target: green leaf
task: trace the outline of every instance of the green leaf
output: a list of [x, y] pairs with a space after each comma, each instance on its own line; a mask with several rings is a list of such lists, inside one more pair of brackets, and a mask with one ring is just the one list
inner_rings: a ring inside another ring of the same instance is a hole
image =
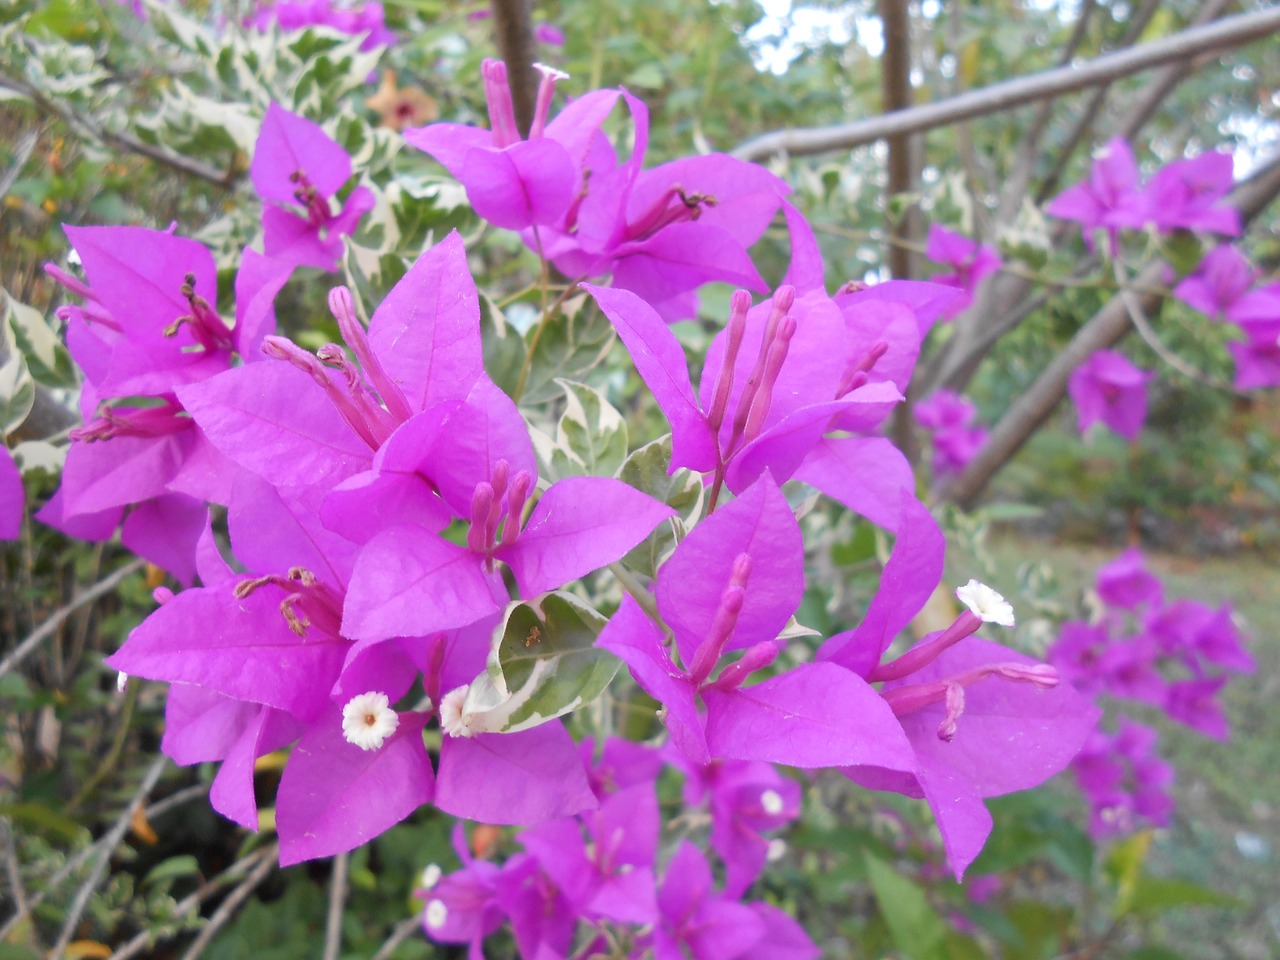
[[627, 457], [628, 439], [625, 420], [601, 392], [587, 385], [559, 377], [556, 381], [565, 393], [566, 408], [557, 425], [557, 449], [553, 454], [553, 467], [558, 477], [586, 475], [611, 476], [617, 472]]
[[869, 879], [882, 916], [890, 930], [895, 944], [909, 960], [941, 960], [946, 956], [944, 946], [947, 930], [920, 888], [883, 861], [864, 852]]
[[618, 479], [677, 510], [677, 517], [663, 523], [642, 542], [623, 557], [622, 563], [631, 569], [652, 577], [701, 514], [704, 488], [700, 475], [683, 468], [668, 475], [672, 452], [672, 440], [669, 434], [634, 451], [617, 472]]
[[585, 297], [575, 297], [565, 303], [561, 312], [553, 314], [541, 328], [535, 323], [526, 336], [526, 352], [532, 348], [529, 373], [518, 400], [523, 405], [536, 405], [558, 398], [561, 392], [556, 380], [564, 377], [580, 380], [603, 360], [615, 338], [614, 328], [594, 305], [584, 310]]
[[579, 708], [599, 697], [617, 672], [620, 662], [606, 651], [595, 647], [596, 638], [607, 620], [581, 600], [567, 593], [553, 592], [534, 602], [519, 602], [509, 605], [486, 671], [470, 687], [464, 712], [483, 715], [480, 721], [486, 731], [512, 732], [530, 728]]
[[1152, 831], [1146, 829], [1116, 844], [1109, 853], [1104, 862], [1104, 872], [1107, 878], [1116, 889], [1116, 898], [1113, 908], [1114, 916], [1119, 917], [1128, 913], [1153, 837]]
[[78, 383], [71, 359], [60, 338], [41, 312], [17, 300], [0, 288], [5, 297], [5, 320], [12, 338], [10, 342], [25, 358], [32, 376], [38, 381], [48, 386], [58, 388], [74, 388]]
[[1230, 909], [1238, 909], [1244, 906], [1242, 902], [1230, 896], [1185, 880], [1158, 878], [1143, 874], [1138, 877], [1132, 889], [1132, 894], [1129, 900], [1129, 912], [1136, 914], [1155, 915], [1179, 908], [1195, 906]]
[[8, 356], [0, 366], [0, 438], [13, 432], [24, 422], [34, 403], [35, 391], [35, 383], [28, 370], [23, 354], [15, 352]]
[[148, 886], [168, 882], [185, 877], [197, 876], [201, 873], [197, 859], [191, 855], [180, 855], [164, 860], [149, 871], [143, 881], [143, 886]]

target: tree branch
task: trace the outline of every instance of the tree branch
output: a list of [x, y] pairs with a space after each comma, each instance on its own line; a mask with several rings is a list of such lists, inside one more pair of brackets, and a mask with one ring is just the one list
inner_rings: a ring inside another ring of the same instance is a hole
[[[1047, 419], [1065, 394], [1067, 381], [1072, 371], [1096, 351], [1111, 346], [1132, 329], [1131, 304], [1118, 294], [1091, 318], [1042, 372], [1035, 382], [1010, 408], [992, 430], [986, 444], [960, 475], [942, 486], [937, 499], [969, 508], [991, 479], [1014, 455]], [[1276, 154], [1234, 190], [1228, 201], [1240, 211], [1243, 222], [1249, 222], [1280, 192], [1280, 154]], [[1148, 264], [1135, 279], [1140, 286], [1156, 286], [1167, 266], [1156, 259]], [[1136, 298], [1140, 310], [1150, 311], [1160, 298], [1149, 293]]]
[[1280, 32], [1280, 7], [1235, 16], [1124, 51], [1104, 55], [1082, 65], [1062, 67], [985, 87], [939, 102], [851, 123], [819, 128], [801, 128], [771, 132], [748, 141], [734, 150], [734, 156], [756, 161], [773, 154], [808, 155], [852, 147], [881, 140], [893, 135], [932, 129], [975, 117], [996, 113], [1049, 97], [1055, 97], [1203, 53], [1228, 49]]
[[[1109, 89], [1108, 83], [1094, 91], [1056, 157], [1054, 166], [1037, 191], [1035, 201], [1041, 204], [1056, 191], [1063, 172], [1080, 144], [1090, 132]], [[1177, 82], [1189, 72], [1192, 59], [1186, 58], [1165, 69], [1140, 95], [1150, 111], [1154, 111]], [[1125, 40], [1131, 43], [1136, 40], [1160, 6], [1159, 0], [1148, 0], [1147, 4], [1134, 19], [1125, 35]], [[1209, 0], [1197, 12], [1190, 25], [1192, 29], [1216, 19], [1232, 0]], [[1129, 124], [1122, 124], [1118, 135], [1128, 138], [1149, 117], [1149, 113], [1126, 132], [1125, 127]], [[1141, 114], [1130, 114], [1131, 118]]]
[[224, 172], [196, 160], [141, 141], [127, 133], [106, 130], [90, 119], [73, 112], [22, 80], [0, 73], [0, 87], [6, 87], [19, 93], [31, 100], [40, 110], [58, 117], [73, 129], [77, 129], [104, 144], [138, 154], [225, 189], [230, 189], [239, 175], [234, 168]]
[[533, 119], [537, 84], [533, 67], [536, 58], [530, 4], [527, 0], [491, 0], [494, 25], [494, 40], [500, 56], [507, 66], [508, 82], [512, 95], [517, 124], [522, 134], [527, 136]]

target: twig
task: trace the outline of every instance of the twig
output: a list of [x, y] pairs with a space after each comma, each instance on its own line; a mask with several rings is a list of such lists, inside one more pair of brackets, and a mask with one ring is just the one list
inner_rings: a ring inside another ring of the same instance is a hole
[[1230, 384], [1221, 381], [1204, 373], [1183, 359], [1164, 344], [1148, 320], [1139, 300], [1125, 284], [1125, 279], [1121, 262], [1115, 259], [1115, 272], [1117, 283], [1120, 284], [1119, 295], [1128, 311], [1131, 322], [1141, 337], [1164, 362], [1193, 381], [1231, 394], [1238, 397], [1244, 395]]
[[145, 560], [138, 557], [80, 593], [75, 598], [52, 614], [11, 652], [0, 664], [0, 678], [6, 674], [29, 655], [45, 640], [52, 635], [66, 618], [77, 610], [116, 588], [122, 581], [145, 566]]
[[[239, 887], [228, 896], [228, 901], [246, 887], [241, 899], [246, 896], [261, 883], [274, 867], [279, 844], [274, 845], [251, 853], [177, 903], [174, 910], [174, 917], [185, 916], [245, 870], [256, 864], [254, 872], [244, 879]], [[143, 930], [112, 954], [109, 960], [127, 960], [152, 947], [156, 938], [151, 931]]]
[[[1197, 58], [1174, 63], [1151, 80], [1147, 88], [1128, 100], [1135, 105], [1116, 128], [1115, 134], [1130, 140], [1147, 123], [1173, 88], [1197, 68], [1201, 60]], [[1191, 23], [1195, 25], [1216, 19], [1231, 5], [1232, 0], [1207, 0], [1197, 11]]]
[[50, 954], [51, 960], [58, 960], [63, 954], [74, 935], [77, 927], [90, 898], [105, 874], [112, 853], [131, 825], [136, 809], [155, 786], [168, 766], [169, 759], [162, 755], [155, 759], [144, 777], [139, 787], [121, 815], [106, 836], [101, 855], [85, 881], [78, 890], [68, 911], [58, 939]]
[[370, 960], [387, 960], [395, 949], [421, 928], [421, 919], [415, 915], [401, 921], [396, 925], [391, 934]]
[[0, 73], [0, 87], [6, 87], [28, 98], [43, 111], [58, 117], [73, 128], [77, 128], [100, 142], [141, 155], [187, 174], [204, 180], [224, 189], [229, 189], [237, 178], [235, 168], [224, 172], [193, 159], [144, 142], [127, 133], [106, 130], [90, 119], [75, 112], [44, 95], [41, 91], [22, 80]]
[[943, 101], [851, 123], [819, 128], [800, 128], [770, 132], [747, 141], [732, 152], [741, 159], [756, 160], [778, 153], [807, 155], [848, 148], [881, 140], [893, 135], [932, 129], [967, 119], [1003, 111], [1048, 97], [1059, 96], [1209, 51], [1227, 49], [1280, 32], [1280, 7], [1228, 17], [1206, 26], [1184, 30], [1175, 35], [1126, 50], [1101, 56], [1081, 65], [1058, 68], [974, 90]]
[[342, 920], [348, 889], [349, 852], [342, 852], [333, 857], [333, 868], [330, 880], [328, 909], [323, 960], [338, 960], [340, 954], [342, 938]]
[[201, 783], [179, 790], [170, 796], [151, 805], [144, 810], [144, 816], [149, 820], [154, 819], [189, 801], [203, 796], [207, 796], [209, 789], [206, 784]]
[[3, 843], [6, 874], [12, 897], [16, 910], [21, 914], [29, 913], [28, 899], [25, 887], [22, 881], [21, 871], [16, 848], [8, 820], [0, 819], [0, 839]]
[[196, 960], [212, 940], [219, 930], [229, 922], [242, 904], [276, 867], [276, 857], [278, 844], [269, 849], [269, 854], [264, 857], [245, 878], [221, 903], [184, 954], [180, 960]]
[[121, 713], [114, 724], [115, 730], [110, 746], [93, 773], [85, 782], [65, 807], [64, 815], [71, 816], [115, 768], [129, 731], [140, 688], [138, 682], [128, 685]]
[[[1020, 208], [1030, 182], [1043, 136], [1053, 112], [1053, 100], [1047, 99], [1041, 102], [1026, 133], [1020, 139], [1020, 150], [1001, 192], [1000, 202], [995, 216], [997, 223], [1004, 224], [1012, 221]], [[1097, 0], [1084, 0], [1071, 35], [1059, 58], [1058, 68], [1069, 66], [1087, 35], [1089, 22], [1097, 8]]]
[[39, 135], [39, 131], [31, 130], [17, 144], [14, 150], [14, 160], [12, 166], [0, 178], [0, 199], [7, 195], [9, 190], [20, 175], [35, 148]]

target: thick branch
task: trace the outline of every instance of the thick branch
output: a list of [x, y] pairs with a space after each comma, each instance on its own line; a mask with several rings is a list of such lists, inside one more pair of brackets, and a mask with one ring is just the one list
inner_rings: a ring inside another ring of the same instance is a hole
[[[1014, 455], [1047, 419], [1065, 394], [1067, 381], [1072, 371], [1096, 351], [1111, 346], [1132, 329], [1132, 317], [1124, 296], [1116, 295], [1086, 323], [994, 427], [987, 442], [963, 472], [940, 490], [938, 499], [970, 507], [991, 479]], [[1230, 203], [1240, 210], [1243, 221], [1252, 220], [1280, 191], [1280, 155], [1276, 155], [1231, 194]], [[1160, 282], [1167, 265], [1157, 260], [1147, 265], [1134, 280], [1137, 287], [1154, 287]], [[1137, 297], [1136, 302], [1144, 312], [1152, 310], [1160, 298], [1149, 293]]]
[[535, 73], [532, 66], [535, 61], [535, 45], [529, 0], [491, 0], [494, 24], [494, 40], [500, 56], [507, 66], [509, 86], [512, 94], [517, 124], [522, 134], [527, 136], [533, 119], [536, 94]]
[[[903, 110], [911, 106], [913, 98], [910, 80], [911, 65], [910, 50], [910, 19], [906, 0], [878, 0], [884, 40], [884, 50], [881, 61], [882, 107], [885, 113]], [[887, 168], [887, 194], [891, 196], [909, 193], [914, 187], [910, 135], [900, 134], [887, 138], [888, 157]], [[906, 278], [910, 276], [911, 252], [903, 245], [895, 244], [890, 247], [888, 258], [891, 273], [896, 278]], [[895, 235], [910, 240], [908, 218], [906, 211], [891, 227]]]
[[1280, 32], [1280, 7], [1231, 17], [1124, 51], [1104, 55], [1082, 65], [1059, 68], [985, 87], [947, 100], [847, 124], [818, 128], [799, 128], [768, 133], [740, 145], [733, 153], [742, 159], [757, 160], [776, 153], [807, 155], [852, 147], [881, 140], [893, 135], [921, 131], [1005, 110], [1048, 97], [1059, 96], [1205, 52], [1226, 50]]

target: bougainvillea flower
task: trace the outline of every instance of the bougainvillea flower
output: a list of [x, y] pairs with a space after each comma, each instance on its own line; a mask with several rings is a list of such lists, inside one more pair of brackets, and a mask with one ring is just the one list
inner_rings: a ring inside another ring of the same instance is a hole
[[1134, 831], [1139, 825], [1139, 818], [1158, 826], [1166, 826], [1175, 804], [1169, 790], [1175, 777], [1173, 769], [1156, 754], [1157, 730], [1123, 719], [1114, 735], [1098, 730], [1092, 732], [1072, 765], [1079, 787], [1091, 804], [1090, 832], [1096, 839]]
[[1253, 323], [1240, 322], [1246, 339], [1229, 342], [1228, 348], [1236, 362], [1234, 384], [1240, 391], [1280, 386], [1280, 318], [1272, 320]]
[[25, 493], [20, 471], [7, 447], [0, 447], [0, 540], [15, 540], [20, 536], [25, 503]]
[[912, 411], [916, 422], [930, 432], [934, 452], [932, 466], [935, 478], [959, 474], [977, 454], [987, 439], [988, 431], [981, 425], [972, 425], [978, 411], [972, 402], [952, 391], [939, 388], [915, 406]]
[[468, 960], [485, 960], [481, 946], [483, 939], [499, 929], [506, 915], [498, 894], [497, 881], [502, 868], [486, 860], [473, 857], [468, 847], [462, 825], [456, 824], [453, 836], [453, 845], [462, 863], [461, 869], [445, 876], [433, 876], [428, 886], [415, 891], [415, 896], [425, 901], [423, 913], [423, 928], [428, 937], [438, 942], [468, 944]]
[[[373, 639], [461, 627], [502, 608], [508, 597], [495, 561], [511, 569], [522, 596], [529, 598], [560, 587], [624, 556], [674, 510], [615, 478], [569, 476], [543, 491], [526, 522], [522, 510], [536, 495], [537, 474], [527, 430], [519, 412], [509, 400], [505, 406], [469, 407], [472, 417], [451, 415], [437, 443], [417, 445], [414, 459], [400, 467], [399, 477], [410, 472], [425, 479], [449, 501], [450, 481], [441, 474], [452, 472], [454, 486], [463, 477], [472, 477], [470, 491], [460, 488], [451, 501], [470, 524], [465, 546], [437, 537], [438, 525], [422, 525], [416, 501], [411, 498], [399, 518], [389, 512], [385, 528], [364, 545], [353, 576], [343, 627], [354, 637]], [[389, 442], [383, 468], [399, 448], [396, 435]], [[407, 423], [403, 435], [417, 436], [413, 429], [420, 420]], [[498, 417], [509, 421], [505, 426], [487, 426]]]
[[782, 286], [771, 300], [752, 308], [746, 290], [734, 294], [729, 324], [709, 348], [697, 399], [688, 375], [683, 347], [654, 310], [630, 291], [586, 286], [615, 327], [673, 428], [672, 468], [683, 467], [714, 474], [712, 486], [741, 493], [768, 469], [778, 483], [796, 476], [879, 524], [891, 526], [897, 519], [898, 490], [913, 484], [909, 465], [892, 444], [880, 437], [824, 437], [831, 430], [867, 431], [879, 424], [903, 395], [892, 380], [869, 380], [890, 342], [877, 336], [892, 327], [915, 338], [916, 322], [907, 307], [892, 303], [868, 303], [859, 310], [870, 324], [861, 336], [849, 336], [849, 322], [824, 294], [797, 297], [793, 287]]
[[[776, 639], [798, 606], [803, 592], [803, 548], [800, 531], [786, 500], [766, 472], [751, 488], [697, 525], [658, 572], [657, 607], [673, 637], [683, 668], [676, 666], [666, 648], [662, 630], [627, 596], [596, 642], [626, 661], [639, 686], [665, 706], [665, 720], [674, 746], [696, 765], [718, 758], [751, 760], [814, 768], [866, 762], [909, 770], [905, 743], [888, 708], [864, 680], [830, 664], [804, 664], [765, 681], [745, 686], [752, 673], [774, 662], [782, 648]], [[744, 649], [741, 658], [721, 665], [725, 654]], [[705, 703], [705, 714], [698, 711], [697, 700]]]
[[1177, 228], [1239, 237], [1242, 230], [1239, 211], [1232, 207], [1218, 204], [1234, 187], [1232, 154], [1210, 151], [1192, 158], [1169, 163], [1154, 174], [1141, 193], [1151, 222], [1163, 233]]
[[712, 818], [711, 845], [726, 865], [725, 891], [729, 896], [742, 895], [761, 873], [769, 853], [769, 841], [765, 834], [797, 819], [801, 811], [801, 789], [799, 783], [782, 776], [772, 764], [725, 760], [718, 760], [702, 766], [691, 764], [677, 753], [674, 757], [676, 763], [686, 769], [684, 800], [687, 807], [708, 806]]
[[343, 248], [341, 238], [354, 232], [360, 218], [372, 208], [376, 199], [368, 187], [358, 186], [351, 192], [335, 214], [330, 201], [352, 175], [351, 157], [314, 122], [292, 113], [274, 102], [268, 108], [255, 148], [249, 174], [255, 189], [265, 203], [263, 210], [264, 244], [268, 256], [293, 264], [316, 267], [331, 272], [335, 270]]
[[720, 153], [679, 159], [646, 171], [641, 170], [648, 141], [648, 110], [642, 102], [622, 91], [635, 123], [634, 144], [629, 159], [620, 163], [602, 135], [591, 140], [590, 176], [562, 219], [536, 236], [526, 230], [525, 243], [548, 257], [564, 275], [580, 279], [612, 275], [612, 287], [636, 293], [668, 323], [696, 314], [696, 289], [706, 282], [721, 281], [759, 291], [767, 289], [746, 250], [769, 226], [790, 188], [763, 168]]
[[1138, 548], [1130, 548], [1099, 569], [1097, 575], [1097, 591], [1103, 602], [1110, 606], [1133, 611], [1143, 605], [1155, 607], [1160, 605], [1163, 595], [1163, 587], [1161, 581], [1146, 569], [1144, 557]]
[[1246, 648], [1246, 639], [1235, 623], [1230, 605], [1224, 604], [1217, 608], [1192, 600], [1182, 599], [1152, 610], [1143, 621], [1144, 630], [1156, 640], [1166, 655], [1179, 658], [1194, 674], [1203, 675], [1210, 665], [1237, 672], [1254, 672], [1257, 664]]
[[1083, 695], [1094, 696], [1107, 691], [1108, 677], [1098, 668], [1105, 651], [1114, 643], [1106, 624], [1101, 623], [1092, 625], [1082, 621], [1068, 621], [1062, 624], [1058, 637], [1046, 652], [1046, 659], [1058, 672], [1063, 680], [1070, 683]]
[[617, 91], [598, 91], [571, 103], [553, 120], [548, 122], [556, 81], [567, 76], [549, 67], [539, 65], [541, 76], [533, 121], [527, 139], [518, 130], [505, 63], [487, 58], [481, 66], [490, 119], [490, 130], [454, 123], [438, 123], [405, 132], [405, 141], [434, 157], [466, 188], [468, 199], [478, 215], [502, 228], [519, 230], [536, 225], [549, 225], [562, 218], [580, 187], [589, 143], [618, 98]]
[[654, 868], [661, 824], [656, 794], [652, 784], [639, 784], [614, 793], [603, 801], [598, 809], [581, 814], [581, 825], [577, 818], [558, 820], [523, 831], [519, 839], [563, 893], [577, 915], [590, 919], [605, 918], [625, 923], [651, 924], [657, 917]]
[[344, 34], [355, 36], [367, 34], [359, 49], [365, 51], [394, 44], [396, 35], [385, 26], [385, 16], [382, 4], [373, 0], [361, 4], [335, 6], [330, 0], [282, 0], [260, 4], [244, 23], [264, 32], [274, 23], [286, 31], [300, 30], [310, 26], [325, 26]]
[[937, 819], [950, 865], [959, 878], [983, 845], [993, 823], [982, 799], [1035, 786], [1067, 765], [1095, 724], [1100, 712], [1064, 684], [1052, 667], [973, 635], [985, 623], [1012, 624], [1010, 606], [991, 589], [972, 581], [956, 593], [967, 608], [948, 629], [929, 635], [897, 659], [880, 662], [896, 635], [921, 609], [941, 578], [945, 540], [926, 507], [903, 492], [897, 541], [882, 576], [881, 586], [859, 627], [833, 637], [819, 650], [819, 660], [840, 665], [871, 682], [886, 681], [879, 694], [891, 708], [914, 752], [898, 770], [876, 769], [874, 765], [850, 766], [841, 771], [863, 786], [927, 799]]
[[697, 960], [734, 960], [762, 940], [766, 932], [764, 920], [749, 905], [738, 902], [737, 898], [714, 892], [711, 870], [701, 852], [688, 841], [683, 841], [669, 865], [657, 897], [661, 917], [652, 932], [654, 960], [681, 960], [687, 956]]
[[234, 328], [217, 314], [217, 270], [212, 254], [201, 243], [163, 231], [132, 227], [64, 227], [82, 264], [87, 283], [82, 283], [51, 264], [45, 268], [60, 283], [87, 301], [84, 305], [59, 308], [58, 315], [67, 321], [68, 347], [93, 388], [88, 417], [97, 399], [136, 396], [169, 396], [177, 386], [206, 379], [229, 367], [233, 353], [251, 356], [255, 339], [274, 328], [273, 299], [290, 275], [292, 267], [246, 249], [236, 281], [236, 323]]
[[1182, 280], [1174, 289], [1174, 296], [1195, 309], [1215, 319], [1224, 319], [1238, 324], [1260, 320], [1280, 320], [1280, 285], [1254, 287], [1259, 273], [1245, 256], [1232, 245], [1222, 245], [1207, 253], [1194, 273]]
[[975, 292], [983, 279], [1001, 269], [1002, 259], [994, 248], [934, 224], [930, 226], [925, 254], [930, 260], [952, 267], [952, 273], [930, 277], [931, 282], [957, 288], [962, 294], [946, 313], [947, 317], [955, 316], [972, 304]]
[[1105, 229], [1109, 237], [1111, 254], [1115, 253], [1119, 229], [1140, 229], [1147, 219], [1148, 207], [1139, 185], [1139, 174], [1135, 158], [1129, 145], [1123, 138], [1116, 137], [1095, 155], [1089, 178], [1086, 182], [1070, 188], [1049, 202], [1044, 211], [1052, 216], [1080, 222], [1086, 245], [1092, 250], [1094, 245], [1093, 234], [1096, 229]]
[[355, 317], [349, 292], [338, 287], [329, 298], [343, 336], [360, 362], [357, 368], [335, 344], [312, 355], [283, 338], [267, 338], [266, 353], [280, 362], [248, 364], [180, 393], [184, 405], [222, 454], [277, 486], [329, 488], [370, 467], [375, 453], [400, 424], [433, 406], [465, 399], [485, 377], [481, 352], [479, 303], [460, 237], [453, 233], [419, 257], [374, 313], [367, 332]]
[[1100, 421], [1117, 434], [1132, 442], [1141, 430], [1147, 414], [1147, 384], [1155, 375], [1137, 367], [1120, 353], [1101, 349], [1073, 371], [1068, 381], [1068, 392], [1077, 409], [1078, 429], [1083, 435], [1093, 423]]

